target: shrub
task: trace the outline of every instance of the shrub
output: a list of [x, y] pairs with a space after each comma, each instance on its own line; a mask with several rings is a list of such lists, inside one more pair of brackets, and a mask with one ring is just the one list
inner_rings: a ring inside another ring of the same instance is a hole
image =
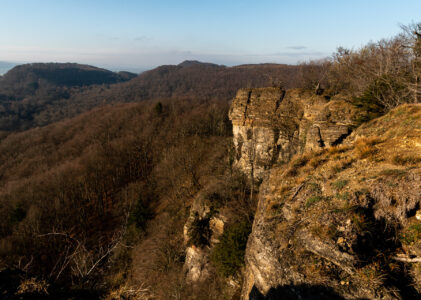
[[213, 192], [210, 193], [206, 195], [206, 199], [209, 204], [211, 211], [211, 215], [216, 212], [227, 203], [230, 199], [224, 195], [223, 194], [223, 193], [213, 191]]
[[26, 212], [22, 205], [21, 204], [17, 204], [15, 208], [13, 210], [10, 216], [10, 222], [13, 224], [21, 222], [26, 216]]
[[357, 153], [357, 157], [360, 159], [368, 158], [373, 156], [377, 153], [377, 149], [373, 146], [380, 141], [375, 138], [369, 138], [371, 139], [366, 138], [362, 138], [358, 140], [357, 140], [355, 144], [355, 148]]
[[248, 221], [243, 221], [234, 224], [228, 227], [221, 236], [220, 241], [214, 248], [211, 254], [211, 261], [218, 273], [226, 277], [235, 275], [240, 267], [244, 265], [244, 255], [248, 237], [251, 232], [251, 223]]
[[162, 114], [163, 110], [163, 106], [161, 102], [159, 102], [155, 105], [154, 110], [157, 115], [158, 115]]
[[203, 247], [209, 245], [209, 241], [211, 234], [211, 232], [209, 224], [210, 220], [209, 216], [205, 216], [204, 218], [200, 218], [198, 214], [196, 213], [194, 217], [194, 219], [190, 226], [188, 233], [189, 239], [188, 244], [190, 245], [194, 245], [198, 247]]
[[358, 114], [354, 120], [357, 126], [363, 123], [367, 122], [384, 114], [385, 110], [384, 106], [375, 98], [372, 91], [366, 90], [362, 96], [352, 99], [352, 104], [357, 107], [361, 109], [362, 113]]
[[412, 156], [407, 156], [397, 155], [393, 157], [393, 163], [397, 164], [398, 165], [413, 165], [418, 163], [421, 162], [421, 158], [420, 157]]
[[147, 205], [140, 199], [139, 199], [136, 204], [136, 205], [134, 209], [131, 213], [129, 219], [129, 224], [133, 224], [137, 227], [136, 228], [144, 230], [146, 226], [147, 221], [152, 217], [152, 214], [150, 209], [148, 205]]

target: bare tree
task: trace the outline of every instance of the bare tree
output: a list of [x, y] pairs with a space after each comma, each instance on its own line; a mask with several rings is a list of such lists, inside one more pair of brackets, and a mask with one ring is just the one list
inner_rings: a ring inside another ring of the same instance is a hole
[[50, 278], [57, 280], [59, 279], [65, 270], [70, 270], [72, 275], [77, 278], [82, 282], [85, 282], [101, 265], [113, 252], [121, 244], [127, 228], [129, 214], [127, 213], [125, 222], [120, 230], [116, 232], [110, 240], [106, 242], [99, 240], [97, 247], [93, 248], [87, 246], [86, 242], [82, 239], [78, 238], [70, 232], [57, 232], [55, 231], [38, 235], [39, 238], [47, 238], [51, 237], [64, 239], [65, 246], [64, 250], [57, 260], [50, 272]]
[[411, 56], [411, 70], [412, 80], [408, 83], [408, 87], [412, 93], [413, 97], [413, 102], [416, 103], [420, 102], [420, 98], [421, 90], [420, 86], [421, 74], [421, 23], [413, 23], [409, 25], [402, 25], [401, 27], [403, 31], [400, 38], [404, 41], [403, 46], [404, 47], [410, 50]]

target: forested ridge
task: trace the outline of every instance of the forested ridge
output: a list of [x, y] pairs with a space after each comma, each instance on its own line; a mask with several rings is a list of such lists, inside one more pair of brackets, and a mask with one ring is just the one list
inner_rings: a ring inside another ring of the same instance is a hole
[[[33, 127], [42, 126], [71, 117], [100, 105], [125, 102], [135, 102], [151, 99], [175, 97], [194, 97], [204, 99], [220, 99], [227, 100], [231, 99], [239, 88], [246, 86], [262, 86], [281, 85], [286, 88], [300, 87], [299, 79], [302, 74], [303, 67], [284, 65], [248, 65], [233, 67], [228, 67], [212, 64], [188, 61], [177, 65], [162, 66], [138, 75], [126, 72], [115, 73], [90, 66], [71, 64], [34, 64], [18, 66], [11, 70], [0, 79], [0, 131], [5, 133], [16, 130], [24, 130]], [[310, 68], [318, 68], [317, 65]]]

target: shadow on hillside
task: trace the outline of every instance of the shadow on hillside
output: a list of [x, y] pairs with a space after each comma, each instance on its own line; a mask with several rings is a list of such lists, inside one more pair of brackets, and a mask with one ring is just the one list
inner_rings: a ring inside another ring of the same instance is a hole
[[312, 300], [341, 299], [345, 299], [334, 291], [333, 289], [328, 287], [316, 285], [287, 285], [283, 286], [279, 286], [276, 288], [271, 288], [266, 296], [259, 292], [259, 291], [254, 285], [249, 295], [249, 300], [284, 300], [307, 299]]

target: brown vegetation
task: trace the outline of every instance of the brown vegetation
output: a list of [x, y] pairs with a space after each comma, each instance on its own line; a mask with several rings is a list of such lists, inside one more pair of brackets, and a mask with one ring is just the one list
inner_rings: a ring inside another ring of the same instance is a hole
[[[202, 187], [204, 176], [223, 174], [230, 165], [225, 157], [230, 133], [230, 126], [226, 117], [228, 107], [226, 103], [211, 101], [202, 104], [190, 99], [121, 105], [112, 109], [102, 108], [68, 121], [54, 124], [44, 128], [10, 135], [0, 143], [0, 162], [1, 185], [0, 199], [2, 223], [0, 227], [1, 248], [0, 250], [2, 267], [17, 267], [28, 273], [53, 282], [88, 288], [97, 288], [106, 274], [110, 272], [117, 274], [110, 277], [116, 288], [127, 280], [128, 265], [125, 261], [131, 257], [125, 250], [144, 235], [156, 236], [157, 232], [145, 231], [147, 220], [154, 216], [164, 224], [168, 224], [169, 236], [158, 243], [165, 260], [172, 260], [171, 247], [180, 245], [171, 245], [172, 237], [182, 237], [182, 229], [191, 197]], [[163, 266], [161, 276], [173, 268], [179, 269], [182, 264], [182, 256]], [[176, 210], [180, 218], [173, 217]], [[113, 280], [119, 275], [121, 280]]]

